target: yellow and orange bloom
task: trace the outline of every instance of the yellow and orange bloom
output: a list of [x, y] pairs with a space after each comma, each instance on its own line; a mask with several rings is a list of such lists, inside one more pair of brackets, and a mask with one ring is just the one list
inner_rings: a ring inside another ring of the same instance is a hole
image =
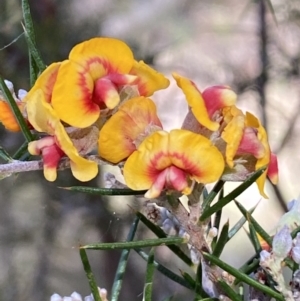
[[245, 116], [241, 111], [234, 106], [232, 106], [224, 115], [224, 120], [227, 125], [221, 135], [222, 139], [227, 143], [226, 150], [226, 161], [230, 168], [234, 168], [234, 158], [236, 157], [243, 158], [243, 156], [251, 155], [256, 159], [255, 168], [253, 169], [257, 170], [263, 166], [267, 166], [266, 170], [256, 182], [261, 195], [266, 198], [268, 198], [264, 191], [264, 186], [267, 175], [273, 184], [277, 184], [278, 180], [278, 172], [277, 159], [276, 155], [271, 152], [266, 131], [257, 118], [252, 114], [247, 111]]
[[100, 132], [98, 147], [100, 156], [106, 160], [113, 163], [117, 163], [127, 158], [131, 153], [135, 151], [139, 144], [149, 135], [153, 132], [158, 130], [162, 130], [162, 125], [156, 113], [156, 107], [154, 103], [151, 99], [140, 96], [129, 100], [120, 105], [117, 112], [105, 123]]
[[163, 189], [179, 191], [186, 195], [190, 194], [193, 188], [193, 184], [196, 182], [205, 184], [213, 182], [220, 178], [224, 169], [224, 160], [222, 155], [216, 147], [212, 144], [210, 140], [202, 136], [186, 130], [173, 130], [169, 133], [164, 131], [157, 131], [146, 138], [140, 145], [137, 150], [132, 153], [126, 161], [124, 168], [124, 179], [129, 188], [136, 190], [149, 190], [145, 195], [146, 198], [155, 198], [159, 196]]
[[181, 88], [185, 95], [190, 109], [192, 113], [198, 122], [200, 124], [211, 131], [216, 131], [220, 128], [219, 111], [226, 107], [230, 107], [236, 103], [237, 95], [227, 86], [215, 86], [207, 88], [202, 94], [194, 83], [194, 82], [186, 78], [181, 76], [176, 73], [173, 73], [173, 76], [176, 81], [177, 85]]
[[256, 181], [260, 192], [262, 196], [267, 197], [264, 191], [264, 186], [267, 174], [273, 183], [277, 183], [278, 177], [277, 159], [275, 155], [271, 153], [267, 137], [265, 130], [257, 118], [248, 112], [245, 114], [235, 106], [236, 99], [236, 95], [228, 86], [215, 86], [205, 89], [202, 94], [193, 82], [186, 78], [182, 77], [177, 74], [173, 74], [178, 86], [183, 90], [190, 108], [190, 111], [184, 122], [183, 127], [204, 135], [212, 140], [224, 155], [227, 164], [232, 170], [235, 166], [235, 158], [239, 159], [245, 155], [253, 155], [255, 164], [254, 171], [264, 166], [268, 166], [268, 168], [262, 176]]
[[169, 81], [161, 74], [141, 62], [136, 62], [130, 49], [125, 43], [119, 40], [110, 38], [95, 38], [88, 41], [76, 45], [69, 54], [69, 59], [62, 63], [59, 69], [56, 83], [54, 86], [52, 98], [52, 105], [61, 120], [75, 127], [83, 128], [91, 125], [96, 122], [100, 115], [100, 110], [105, 108], [113, 109], [121, 102], [119, 92], [121, 88], [127, 85], [136, 85], [142, 96], [149, 96], [157, 90], [165, 88], [169, 85]]
[[44, 92], [40, 89], [35, 91], [27, 101], [26, 106], [29, 121], [36, 131], [47, 133], [49, 136], [44, 137], [36, 141], [30, 142], [28, 146], [28, 151], [33, 155], [42, 155], [44, 163], [44, 176], [49, 181], [54, 181], [57, 176], [57, 167], [60, 159], [65, 156], [69, 157], [71, 170], [74, 177], [81, 181], [88, 181], [94, 178], [98, 172], [98, 164], [82, 157], [79, 154], [65, 130], [57, 115], [49, 103], [46, 101]]

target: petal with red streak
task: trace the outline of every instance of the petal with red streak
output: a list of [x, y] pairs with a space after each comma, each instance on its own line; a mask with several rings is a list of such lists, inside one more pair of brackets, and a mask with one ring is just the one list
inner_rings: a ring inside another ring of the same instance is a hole
[[[74, 61], [80, 64], [91, 72], [94, 79], [110, 73], [129, 73], [132, 67], [134, 61], [133, 54], [130, 48], [122, 41], [117, 39], [109, 38], [103, 38], [97, 37], [81, 43], [75, 46], [71, 51], [69, 55], [69, 59]], [[102, 71], [103, 71], [102, 75], [99, 75], [96, 65], [90, 63], [95, 60], [96, 60], [103, 66]]]
[[43, 162], [44, 166], [44, 177], [49, 181], [55, 181], [57, 177], [57, 167], [60, 160], [64, 155], [63, 151], [57, 146], [55, 142], [55, 138], [51, 136], [47, 136], [47, 137], [42, 138], [39, 140], [30, 142], [28, 145], [28, 150], [30, 154], [34, 155], [38, 155], [42, 154]]
[[162, 74], [158, 72], [154, 69], [149, 66], [142, 61], [136, 62], [138, 61], [134, 61], [134, 63], [130, 73], [137, 76], [137, 79], [135, 83], [137, 84], [139, 92], [141, 96], [151, 96], [155, 91], [167, 88], [168, 87], [170, 83], [168, 79]]
[[164, 188], [166, 183], [166, 177], [168, 170], [168, 168], [165, 169], [159, 173], [154, 181], [154, 182], [150, 187], [150, 189], [144, 194], [145, 198], [147, 198], [151, 199], [156, 198], [160, 195]]
[[169, 135], [170, 136], [169, 149], [169, 156], [173, 165], [183, 170], [188, 174], [190, 178], [200, 183], [206, 184], [218, 180], [221, 176], [225, 166], [223, 157], [219, 150], [214, 146], [210, 140], [205, 137], [186, 130], [172, 130]]
[[52, 144], [54, 145], [44, 148], [41, 150], [43, 159], [44, 167], [44, 177], [49, 181], [55, 181], [57, 177], [57, 167], [59, 163], [60, 160], [64, 155], [63, 151], [55, 144]]
[[102, 107], [104, 103], [107, 108], [112, 109], [116, 107], [119, 103], [120, 102], [120, 98], [116, 85], [110, 80], [105, 77], [97, 80], [95, 83], [93, 94], [93, 99], [91, 99], [101, 107], [101, 102], [103, 102]]
[[101, 157], [110, 162], [117, 163], [125, 159], [136, 149], [136, 145], [135, 141], [140, 138], [146, 137], [148, 134], [147, 129], [151, 126], [156, 126], [162, 128], [161, 123], [156, 113], [156, 107], [154, 103], [150, 98], [138, 97], [129, 100], [120, 105], [119, 109], [105, 124], [100, 131], [99, 144], [99, 153]]
[[251, 127], [245, 127], [244, 130], [243, 135], [238, 148], [237, 153], [238, 154], [251, 154], [255, 157], [257, 158], [261, 158], [264, 156], [265, 152], [264, 146], [262, 144], [259, 140], [257, 136], [257, 130]]
[[71, 61], [64, 61], [59, 70], [56, 83], [52, 95], [52, 105], [61, 120], [75, 127], [83, 128], [92, 125], [98, 118], [100, 114], [100, 110], [99, 105], [93, 101], [94, 84], [94, 80], [89, 72], [88, 72], [78, 64]]
[[213, 86], [208, 88], [207, 88], [202, 92], [202, 96], [204, 100], [206, 108], [210, 117], [214, 116], [213, 115], [216, 111], [229, 106], [235, 105], [237, 97], [236, 93], [228, 86]]
[[53, 63], [46, 68], [37, 79], [34, 85], [22, 101], [26, 102], [27, 100], [36, 90], [41, 89], [45, 95], [45, 99], [47, 102], [51, 102], [53, 88], [56, 81], [57, 76], [59, 68], [60, 68], [61, 62], [55, 62], [57, 63]]
[[201, 93], [196, 86], [192, 81], [179, 75], [175, 73], [172, 74], [177, 83], [178, 87], [180, 87], [185, 95], [189, 106], [191, 109], [195, 117], [199, 123], [207, 128], [212, 131], [216, 131], [219, 127], [219, 123], [215, 122], [211, 120], [203, 98]]

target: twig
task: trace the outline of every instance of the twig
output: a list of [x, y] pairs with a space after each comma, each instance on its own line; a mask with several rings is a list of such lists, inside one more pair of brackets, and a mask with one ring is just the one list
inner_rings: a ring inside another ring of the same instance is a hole
[[268, 38], [267, 33], [266, 10], [266, 6], [265, 1], [261, 0], [258, 2], [259, 8], [259, 30], [260, 42], [260, 46], [259, 53], [260, 51], [261, 70], [261, 74], [257, 80], [258, 88], [258, 92], [260, 96], [260, 102], [262, 109], [262, 122], [263, 126], [267, 129], [268, 124], [267, 120], [266, 105], [266, 101], [265, 88], [268, 81], [268, 74], [267, 70], [269, 61], [268, 59], [267, 46]]
[[[5, 164], [1, 164], [0, 167], [0, 178], [4, 176], [8, 176], [17, 173], [31, 171], [42, 170], [44, 165], [42, 160], [28, 161], [22, 161], [14, 160], [13, 162]], [[70, 168], [70, 160], [67, 158], [63, 158], [60, 162], [57, 169], [62, 170]], [[94, 155], [93, 155], [85, 157], [87, 158], [87, 159], [92, 161], [97, 162], [98, 165], [105, 165], [109, 164], [108, 162], [101, 160], [98, 156]]]

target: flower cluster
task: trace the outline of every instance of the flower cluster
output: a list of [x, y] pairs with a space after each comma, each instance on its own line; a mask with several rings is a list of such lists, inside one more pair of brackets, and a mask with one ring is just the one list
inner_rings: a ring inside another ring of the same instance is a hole
[[[260, 253], [260, 265], [266, 272], [270, 274], [276, 283], [276, 287], [284, 296], [286, 300], [296, 300], [293, 298], [299, 298], [299, 286], [293, 288], [293, 281], [288, 285], [285, 280], [283, 273], [284, 262], [287, 257], [293, 259], [294, 262], [299, 265], [300, 261], [300, 234], [299, 232], [293, 240], [291, 233], [294, 230], [300, 225], [299, 213], [300, 213], [300, 198], [289, 203], [289, 211], [281, 217], [276, 227], [278, 232], [274, 236], [272, 243], [272, 247], [264, 248], [265, 244], [263, 241], [262, 245], [263, 249]], [[294, 275], [295, 279], [295, 274], [299, 274], [299, 269]]]
[[[90, 159], [87, 155], [98, 148], [99, 157], [109, 163], [121, 165], [126, 185], [133, 190], [147, 190], [146, 198], [157, 198], [162, 192], [174, 190], [186, 195], [192, 193], [195, 183], [208, 184], [220, 179], [229, 180], [243, 180], [254, 171], [264, 166], [268, 167], [263, 175], [256, 181], [261, 194], [265, 197], [264, 186], [267, 175], [273, 183], [277, 183], [277, 157], [271, 153], [266, 132], [257, 118], [248, 112], [244, 114], [236, 105], [237, 95], [227, 86], [216, 86], [210, 87], [201, 92], [192, 81], [175, 73], [173, 77], [187, 100], [189, 111], [181, 128], [165, 131], [158, 116], [155, 104], [150, 97], [154, 92], [169, 87], [169, 80], [163, 75], [141, 61], [136, 61], [130, 48], [122, 41], [110, 38], [94, 38], [76, 45], [71, 51], [67, 60], [54, 63], [47, 67], [24, 98], [16, 100], [20, 109], [29, 126], [35, 131], [41, 133], [39, 139], [29, 143], [28, 150], [31, 155], [42, 155], [44, 166], [44, 175], [47, 180], [54, 181], [57, 176], [57, 167], [62, 157], [69, 157], [72, 174], [80, 181], [88, 181], [97, 176], [98, 164]], [[15, 131], [19, 129], [15, 119], [4, 99], [0, 99], [0, 120], [6, 128]]]

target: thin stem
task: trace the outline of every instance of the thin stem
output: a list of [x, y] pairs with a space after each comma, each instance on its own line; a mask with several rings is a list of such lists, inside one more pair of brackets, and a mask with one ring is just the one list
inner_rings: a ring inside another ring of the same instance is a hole
[[[42, 160], [34, 161], [27, 161], [29, 162], [19, 161], [16, 160], [11, 163], [5, 164], [0, 164], [0, 177], [3, 175], [11, 175], [17, 173], [30, 171], [43, 170], [44, 165]], [[69, 168], [70, 168], [70, 161], [67, 157], [60, 162], [57, 169], [59, 170], [63, 170]], [[99, 164], [97, 165], [105, 165], [106, 163], [107, 162], [103, 161], [98, 157], [94, 155], [90, 156], [86, 158]]]

